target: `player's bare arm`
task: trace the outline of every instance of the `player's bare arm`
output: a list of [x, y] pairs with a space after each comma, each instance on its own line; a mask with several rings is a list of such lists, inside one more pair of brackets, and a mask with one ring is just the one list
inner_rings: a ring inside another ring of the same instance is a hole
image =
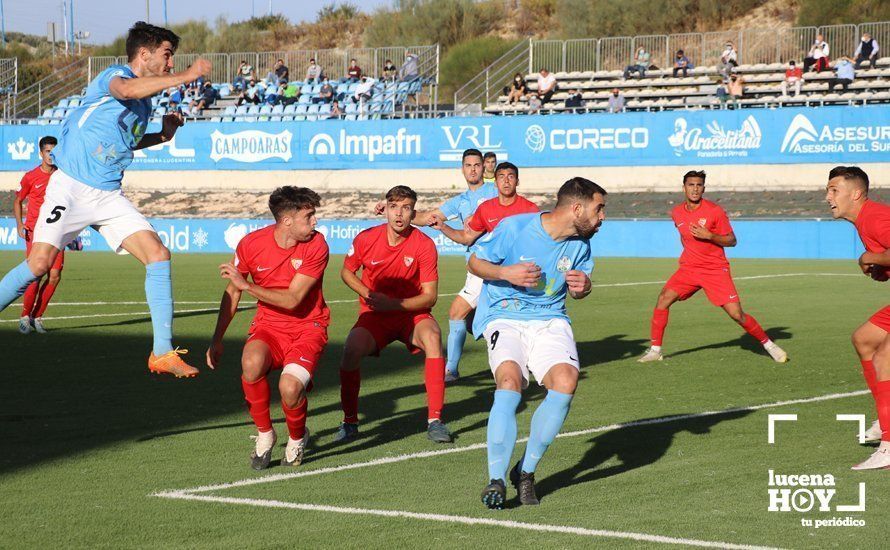
[[875, 265], [885, 267], [890, 267], [890, 249], [889, 249], [881, 253], [869, 252], [867, 251], [862, 254], [859, 259], [859, 264], [862, 266], [873, 266]]
[[134, 149], [137, 150], [160, 144], [171, 140], [179, 127], [183, 126], [184, 122], [183, 116], [179, 111], [168, 113], [162, 118], [162, 128], [161, 132], [146, 134], [143, 137]]
[[209, 368], [215, 369], [220, 363], [224, 349], [223, 346], [223, 339], [228, 327], [235, 315], [243, 292], [230, 282], [225, 289], [221, 299], [219, 311], [215, 329], [211, 344], [206, 353], [206, 361]]
[[221, 277], [228, 279], [240, 290], [249, 294], [257, 299], [269, 304], [285, 309], [292, 310], [298, 307], [309, 292], [313, 285], [317, 283], [317, 279], [297, 272], [287, 289], [278, 289], [266, 288], [248, 281], [244, 277], [232, 263], [227, 263], [219, 266]]
[[527, 262], [504, 266], [498, 265], [479, 258], [473, 253], [468, 261], [468, 268], [471, 273], [483, 279], [491, 281], [502, 280], [510, 283], [516, 286], [527, 287], [533, 287], [537, 285], [541, 275], [541, 267], [532, 262]]
[[592, 288], [591, 281], [588, 275], [582, 271], [578, 270], [571, 270], [566, 272], [565, 276], [569, 294], [574, 299], [582, 299], [589, 295]]
[[440, 219], [446, 219], [446, 216], [438, 209], [432, 209], [434, 210], [418, 211], [415, 212], [415, 216], [411, 223], [416, 226], [423, 227], [430, 225], [433, 216]]
[[341, 268], [340, 274], [341, 278], [347, 286], [362, 298], [367, 299], [370, 293], [370, 289], [364, 285], [356, 273], [356, 271], [352, 271], [345, 266]]
[[703, 227], [697, 225], [693, 225], [689, 227], [691, 232], [697, 239], [707, 240], [719, 246], [726, 247], [733, 247], [738, 243], [733, 231], [725, 235], [719, 235], [715, 234]]
[[429, 219], [429, 226], [443, 233], [446, 237], [459, 244], [470, 246], [485, 232], [482, 231], [476, 231], [467, 226], [460, 230], [448, 226], [445, 222], [445, 218], [432, 213]]
[[[195, 81], [200, 77], [209, 75], [212, 67], [210, 61], [203, 59], [198, 59], [187, 69], [181, 73], [152, 76], [142, 76], [138, 78], [123, 78], [119, 77], [113, 78], [109, 84], [109, 92], [115, 98], [121, 100], [132, 100], [149, 98], [169, 88]], [[172, 51], [168, 50], [163, 54], [172, 58]]]
[[13, 201], [13, 208], [15, 220], [16, 222], [18, 235], [22, 238], [26, 238], [25, 228], [23, 221], [23, 199], [16, 196]]

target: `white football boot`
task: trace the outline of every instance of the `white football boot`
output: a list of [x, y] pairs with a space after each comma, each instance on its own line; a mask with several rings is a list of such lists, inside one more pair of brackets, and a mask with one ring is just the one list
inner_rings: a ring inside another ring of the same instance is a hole
[[272, 451], [278, 439], [274, 429], [267, 432], [260, 432], [250, 438], [256, 440], [255, 449], [251, 455], [251, 467], [255, 470], [262, 470], [268, 468], [271, 458]]
[[769, 339], [763, 346], [775, 362], [784, 363], [788, 361], [788, 357], [786, 352], [776, 344]]
[[282, 465], [295, 467], [301, 465], [303, 458], [305, 449], [308, 443], [310, 435], [308, 428], [307, 428], [302, 439], [296, 440], [289, 438], [286, 446], [284, 460], [282, 461]]
[[35, 331], [40, 334], [46, 334], [47, 331], [43, 323], [42, 317], [33, 319], [33, 326]]
[[29, 316], [20, 317], [18, 330], [22, 334], [28, 334], [33, 330], [31, 324], [31, 320]]
[[648, 348], [644, 355], [639, 358], [636, 362], [642, 363], [658, 361], [663, 361], [663, 356], [660, 346], [653, 346]]
[[863, 470], [886, 469], [890, 469], [890, 442], [883, 440], [878, 448], [868, 459], [861, 463], [850, 468], [853, 470]]

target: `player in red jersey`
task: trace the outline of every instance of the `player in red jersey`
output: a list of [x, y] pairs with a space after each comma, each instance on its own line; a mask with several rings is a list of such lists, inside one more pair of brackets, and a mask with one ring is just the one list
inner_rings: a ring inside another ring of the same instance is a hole
[[760, 342], [775, 362], [787, 362], [787, 354], [777, 345], [771, 341], [755, 318], [742, 310], [738, 294], [731, 276], [729, 265], [723, 248], [735, 246], [737, 241], [725, 211], [718, 205], [703, 198], [706, 175], [704, 171], [688, 171], [683, 178], [685, 201], [672, 210], [671, 217], [680, 234], [683, 251], [679, 260], [679, 268], [667, 282], [659, 294], [651, 322], [651, 346], [638, 362], [660, 361], [663, 357], [661, 348], [664, 332], [668, 322], [669, 308], [675, 301], [688, 299], [700, 289], [704, 290], [709, 301], [714, 305], [721, 308], [749, 334]]
[[[387, 191], [385, 214], [387, 222], [363, 231], [356, 236], [346, 256], [341, 273], [342, 280], [360, 296], [360, 315], [346, 340], [340, 368], [341, 397], [344, 419], [335, 437], [335, 441], [346, 441], [358, 435], [358, 400], [361, 380], [360, 365], [363, 358], [370, 355], [376, 356], [390, 343], [397, 340], [403, 342], [412, 353], [425, 352], [425, 382], [428, 405], [427, 436], [435, 442], [452, 442], [452, 435], [441, 419], [445, 388], [444, 375], [445, 367], [439, 326], [430, 312], [438, 297], [437, 251], [433, 240], [411, 225], [414, 218], [417, 195], [411, 188], [399, 185]], [[355, 273], [362, 269], [361, 278]]]
[[501, 162], [495, 170], [495, 180], [498, 190], [498, 197], [486, 201], [480, 204], [467, 222], [464, 228], [460, 230], [448, 226], [445, 219], [434, 214], [430, 218], [430, 226], [440, 231], [451, 240], [470, 247], [477, 239], [486, 233], [491, 233], [501, 220], [510, 216], [525, 213], [540, 212], [537, 205], [517, 193], [517, 188], [519, 184], [519, 168], [509, 162]]
[[257, 311], [248, 331], [249, 335], [242, 354], [242, 387], [250, 413], [258, 431], [250, 465], [256, 470], [267, 468], [277, 439], [270, 417], [270, 389], [266, 378], [271, 369], [283, 369], [278, 385], [289, 436], [282, 465], [298, 466], [301, 462], [308, 437], [306, 428], [307, 394], [311, 389], [314, 372], [328, 340], [327, 331], [330, 315], [322, 293], [323, 275], [328, 262], [329, 250], [324, 237], [316, 231], [316, 209], [320, 204], [320, 197], [311, 189], [287, 186], [276, 189], [270, 196], [269, 205], [276, 224], [247, 234], [238, 244], [233, 262], [220, 265], [220, 273], [229, 283], [223, 295], [212, 343], [207, 352], [207, 363], [212, 369], [219, 365], [223, 350], [223, 336], [237, 310], [242, 293], [246, 292], [257, 299]]
[[[26, 257], [30, 254], [34, 229], [50, 177], [56, 169], [49, 152], [58, 144], [57, 139], [52, 136], [45, 136], [39, 140], [38, 144], [41, 160], [41, 164], [24, 175], [13, 203], [13, 207], [19, 236], [26, 240]], [[23, 307], [18, 330], [25, 335], [33, 330], [39, 333], [46, 333], [42, 317], [61, 279], [61, 273], [64, 263], [64, 252], [60, 252], [51, 267], [47, 278], [43, 281], [37, 279], [28, 286], [23, 296]], [[22, 203], [27, 200], [27, 218], [22, 222]]]
[[[878, 282], [886, 282], [890, 276], [890, 205], [868, 200], [869, 180], [867, 174], [858, 167], [837, 166], [830, 171], [826, 195], [833, 217], [845, 219], [853, 223], [865, 248], [865, 252], [859, 257], [859, 266], [865, 275]], [[853, 470], [890, 469], [890, 304], [878, 311], [852, 334], [852, 342], [860, 358], [864, 377], [876, 403], [878, 420], [866, 434], [869, 440], [881, 440], [878, 449], [865, 461], [852, 467]]]

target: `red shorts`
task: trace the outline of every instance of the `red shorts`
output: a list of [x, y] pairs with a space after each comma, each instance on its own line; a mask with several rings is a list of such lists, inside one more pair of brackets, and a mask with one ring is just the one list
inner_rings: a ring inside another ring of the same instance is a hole
[[703, 270], [680, 267], [671, 277], [664, 286], [680, 294], [680, 300], [686, 300], [700, 289], [704, 289], [708, 299], [713, 305], [721, 307], [729, 303], [739, 302], [738, 294], [728, 268]]
[[312, 378], [328, 341], [327, 328], [314, 323], [306, 323], [306, 325], [284, 330], [276, 326], [252, 324], [249, 330], [247, 342], [258, 341], [264, 342], [269, 348], [272, 358], [271, 368], [275, 370], [284, 368], [292, 364], [305, 369]]
[[[51, 270], [61, 271], [63, 269], [64, 261], [64, 251], [60, 251], [57, 255], [53, 264], [51, 267]], [[31, 239], [33, 235], [33, 230], [28, 230], [26, 234], [26, 259], [30, 253], [32, 245]]]
[[361, 313], [353, 328], [363, 328], [370, 332], [376, 342], [377, 350], [373, 355], [377, 356], [390, 343], [397, 340], [405, 344], [410, 353], [415, 354], [419, 353], [421, 349], [411, 344], [412, 336], [414, 329], [422, 320], [435, 318], [428, 312], [423, 313], [409, 312], [380, 312], [371, 311]]
[[890, 304], [880, 310], [870, 317], [869, 322], [877, 326], [885, 331], [890, 332]]

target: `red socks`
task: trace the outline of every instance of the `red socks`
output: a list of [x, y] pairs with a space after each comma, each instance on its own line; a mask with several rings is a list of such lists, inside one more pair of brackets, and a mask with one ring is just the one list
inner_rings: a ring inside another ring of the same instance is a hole
[[428, 402], [428, 419], [441, 419], [441, 412], [444, 404], [445, 386], [444, 378], [446, 362], [444, 358], [427, 358], [425, 361], [425, 384]]
[[298, 440], [304, 438], [308, 403], [308, 399], [304, 397], [301, 403], [291, 410], [282, 401], [282, 408], [284, 412], [287, 426], [290, 438], [294, 440]]
[[36, 302], [36, 306], [37, 310], [33, 317], [38, 318], [42, 317], [46, 310], [49, 302], [51, 299], [56, 289], [56, 285], [50, 284], [48, 277], [41, 287], [37, 295]]
[[262, 432], [266, 432], [272, 430], [272, 423], [270, 415], [270, 389], [266, 377], [263, 377], [252, 383], [248, 382], [242, 378], [242, 387], [250, 414], [258, 430]]
[[358, 401], [361, 383], [361, 373], [359, 368], [352, 371], [340, 369], [340, 380], [341, 386], [340, 390], [341, 400], [341, 404], [344, 414], [344, 422], [353, 424], [358, 423]]
[[653, 310], [653, 315], [651, 321], [651, 344], [654, 346], [661, 346], [662, 344], [664, 332], [668, 323], [669, 311], [668, 309], [656, 309]]
[[868, 387], [874, 397], [876, 392], [877, 376], [872, 360], [861, 360], [861, 363], [865, 380]]
[[38, 294], [38, 290], [40, 286], [40, 281], [38, 280], [28, 285], [23, 296], [22, 309], [21, 317], [29, 317], [33, 309]]
[[890, 379], [883, 381], [876, 381], [874, 390], [873, 391], [875, 399], [879, 422], [883, 432], [882, 441], [890, 442]]
[[746, 313], [745, 316], [746, 317], [745, 322], [741, 324], [742, 328], [750, 335], [756, 339], [762, 344], [766, 343], [769, 339], [762, 327], [752, 315]]

